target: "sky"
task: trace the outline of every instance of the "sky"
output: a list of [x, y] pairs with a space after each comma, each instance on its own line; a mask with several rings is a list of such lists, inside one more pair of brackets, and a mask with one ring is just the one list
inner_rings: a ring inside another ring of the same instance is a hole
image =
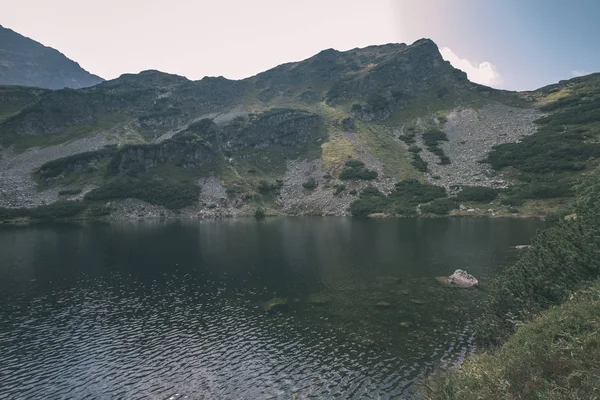
[[52, 0], [0, 0], [0, 24], [60, 51], [89, 71], [106, 79], [113, 79], [122, 74], [151, 69], [182, 75], [195, 80], [208, 76], [224, 76], [231, 79], [246, 78], [285, 62], [302, 60], [328, 48], [344, 50], [376, 44], [405, 42], [409, 44], [420, 38], [429, 37], [438, 44], [442, 56], [456, 67], [465, 71], [471, 80], [494, 87], [513, 90], [530, 90], [565, 79], [600, 71], [600, 0], [304, 0], [300, 2], [277, 0]]

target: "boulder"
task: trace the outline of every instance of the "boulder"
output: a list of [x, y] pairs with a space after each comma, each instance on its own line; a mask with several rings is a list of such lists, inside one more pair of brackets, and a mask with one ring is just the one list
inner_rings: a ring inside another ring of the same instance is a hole
[[532, 247], [532, 245], [518, 245], [513, 247], [516, 249], [521, 250], [528, 249]]
[[465, 288], [472, 288], [478, 286], [479, 284], [478, 280], [473, 276], [467, 273], [466, 271], [458, 269], [451, 275], [446, 277], [444, 276], [436, 277], [437, 281], [444, 286], [448, 287]]
[[457, 269], [452, 275], [448, 277], [450, 284], [458, 287], [465, 288], [469, 288], [473, 287], [478, 286], [479, 283], [477, 279], [463, 270]]
[[577, 218], [577, 214], [575, 213], [567, 215], [563, 218], [566, 221], [576, 220]]

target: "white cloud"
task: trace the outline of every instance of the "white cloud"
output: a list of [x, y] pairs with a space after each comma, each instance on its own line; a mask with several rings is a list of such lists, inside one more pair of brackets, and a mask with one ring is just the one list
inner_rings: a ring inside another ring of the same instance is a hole
[[503, 84], [503, 79], [493, 64], [487, 61], [476, 64], [466, 59], [462, 59], [457, 55], [448, 47], [444, 47], [440, 51], [443, 58], [451, 63], [452, 66], [465, 72], [470, 80], [477, 83], [489, 86], [498, 87]]
[[591, 74], [590, 73], [590, 72], [583, 71], [579, 70], [575, 70], [571, 71], [573, 77], [578, 77]]

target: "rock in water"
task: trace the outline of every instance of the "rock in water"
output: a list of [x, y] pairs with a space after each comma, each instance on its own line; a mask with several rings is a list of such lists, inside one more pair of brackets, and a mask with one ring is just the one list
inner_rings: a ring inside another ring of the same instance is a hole
[[448, 277], [448, 281], [451, 285], [462, 288], [469, 288], [473, 287], [478, 286], [479, 282], [475, 277], [469, 274], [465, 270], [457, 269], [452, 275]]
[[266, 312], [271, 313], [281, 312], [289, 310], [289, 306], [287, 298], [274, 298], [264, 303], [263, 308]]
[[375, 304], [375, 308], [380, 309], [384, 309], [392, 307], [390, 306], [392, 305], [388, 302], [384, 301], [379, 301], [379, 302]]

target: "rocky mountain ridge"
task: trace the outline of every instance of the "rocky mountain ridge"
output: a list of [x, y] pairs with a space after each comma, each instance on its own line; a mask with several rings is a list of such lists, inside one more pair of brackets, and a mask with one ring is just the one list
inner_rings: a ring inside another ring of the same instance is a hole
[[[391, 44], [347, 51], [326, 50], [302, 62], [285, 64], [241, 81], [207, 77], [199, 81], [155, 71], [130, 74], [85, 89], [48, 91], [19, 87], [0, 87], [0, 208], [35, 207], [63, 200], [81, 201], [108, 210], [114, 217], [248, 215], [260, 210], [273, 214], [303, 214], [350, 215], [353, 203], [368, 204], [367, 212], [391, 214], [432, 210], [440, 203], [447, 209], [492, 209], [493, 215], [506, 215], [540, 206], [539, 202], [555, 201], [559, 206], [569, 193], [547, 193], [548, 186], [567, 185], [594, 163], [597, 151], [595, 116], [570, 124], [576, 132], [567, 146], [544, 149], [566, 161], [544, 169], [522, 168], [517, 162], [538, 166], [538, 161], [528, 154], [499, 166], [494, 160], [507, 155], [503, 146], [516, 146], [530, 136], [535, 146], [546, 142], [536, 139], [547, 130], [559, 134], [549, 117], [587, 110], [600, 93], [597, 74], [522, 94], [497, 90], [469, 82], [465, 74], [443, 60], [434, 42], [424, 38], [411, 45]], [[426, 186], [442, 186], [451, 199], [444, 200], [421, 196], [419, 202], [403, 198], [397, 188], [417, 187], [396, 184], [416, 180]], [[494, 196], [462, 200], [455, 198], [465, 187], [475, 193], [494, 192]], [[533, 191], [526, 187], [534, 178], [544, 183]]]

